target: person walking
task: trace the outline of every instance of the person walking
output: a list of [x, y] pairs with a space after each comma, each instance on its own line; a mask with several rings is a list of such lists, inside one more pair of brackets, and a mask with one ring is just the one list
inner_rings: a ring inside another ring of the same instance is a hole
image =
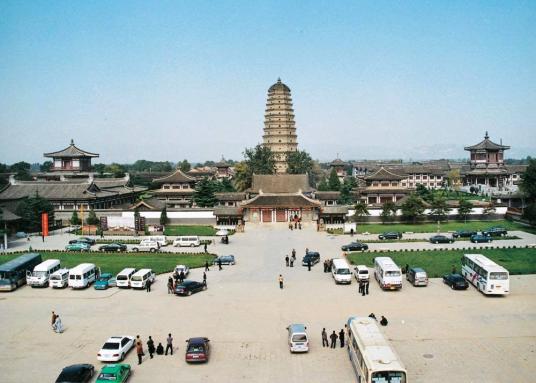
[[152, 282], [151, 279], [148, 279], [146, 283], [146, 292], [151, 292], [151, 286]]
[[207, 279], [206, 272], [203, 272], [203, 284], [206, 288], [207, 284]]
[[351, 237], [355, 236], [354, 235], [354, 230], [352, 227], [350, 231]]
[[153, 359], [153, 355], [155, 352], [155, 350], [154, 341], [153, 341], [151, 336], [149, 336], [149, 338], [147, 342], [148, 351], [150, 356], [150, 359]]
[[170, 276], [168, 279], [167, 288], [168, 286], [168, 294], [173, 293], [173, 278]]
[[295, 261], [296, 257], [296, 252], [294, 248], [293, 247], [291, 254], [292, 254], [291, 256]]
[[343, 348], [345, 344], [345, 333], [343, 329], [341, 329], [339, 333], [340, 347]]
[[181, 284], [184, 281], [185, 277], [185, 275], [184, 270], [180, 270], [182, 271], [179, 274], [179, 280]]
[[62, 333], [64, 330], [62, 322], [59, 316], [60, 315], [56, 315], [56, 318], [53, 326], [53, 330], [57, 333]]
[[207, 260], [205, 263], [205, 271], [210, 271], [209, 266], [209, 264]]
[[56, 321], [56, 318], [59, 316], [53, 311], [52, 310], [51, 326], [53, 327]]
[[336, 344], [338, 336], [337, 335], [335, 331], [334, 330], [330, 336], [331, 342], [331, 343], [330, 347], [332, 348], [336, 348]]
[[138, 365], [141, 365], [142, 363], [142, 358], [144, 355], [143, 346], [141, 340], [139, 339], [139, 335], [137, 336], [136, 345], [136, 350], [138, 358]]
[[165, 355], [167, 355], [169, 350], [170, 351], [172, 356], [173, 354], [173, 339], [170, 332], [166, 340], [167, 343], [165, 351]]
[[369, 284], [370, 284], [369, 280], [366, 280], [365, 283], [365, 287], [364, 285], [365, 290], [365, 294], [368, 295], [369, 293]]
[[289, 267], [289, 256], [287, 255], [286, 254], [285, 259], [286, 267]]
[[218, 258], [218, 261], [217, 261], [220, 272], [222, 269], [222, 262], [220, 258]]
[[324, 327], [321, 334], [322, 338], [322, 343], [323, 347], [329, 347], [329, 345], [327, 333], [325, 328]]
[[281, 274], [280, 274], [278, 278], [278, 282], [279, 282], [280, 289], [283, 289], [284, 280]]
[[204, 253], [207, 253], [207, 244], [205, 241], [204, 246]]
[[362, 285], [361, 290], [362, 296], [365, 296], [365, 287], [366, 289], [365, 281], [362, 281]]
[[290, 260], [290, 267], [293, 267], [294, 262], [294, 258], [291, 257]]
[[361, 294], [363, 290], [364, 286], [364, 282], [363, 280], [359, 280], [358, 283], [359, 287], [358, 289], [358, 293]]

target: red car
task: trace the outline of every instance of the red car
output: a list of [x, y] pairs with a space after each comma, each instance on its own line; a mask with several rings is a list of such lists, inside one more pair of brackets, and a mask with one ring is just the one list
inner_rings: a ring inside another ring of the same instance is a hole
[[210, 353], [209, 339], [205, 337], [194, 337], [196, 338], [191, 338], [186, 341], [187, 343], [185, 358], [186, 362], [208, 362]]

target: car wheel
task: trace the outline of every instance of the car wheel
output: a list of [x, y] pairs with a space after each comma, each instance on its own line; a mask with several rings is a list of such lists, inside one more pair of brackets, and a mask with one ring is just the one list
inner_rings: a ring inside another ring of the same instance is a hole
[[156, 252], [156, 249], [152, 248], [150, 250], [151, 254], [152, 253]]
[[133, 248], [134, 253], [135, 252], [139, 252], [139, 249], [137, 248]]
[[195, 247], [195, 244], [192, 243], [190, 246], [191, 247]]
[[453, 291], [454, 289], [454, 285], [452, 285], [450, 286]]
[[192, 291], [188, 291], [187, 294], [189, 296], [193, 295], [192, 294]]
[[206, 290], [207, 288], [207, 287], [205, 284], [202, 289], [202, 290]]
[[125, 355], [123, 352], [121, 355], [120, 361], [123, 361], [125, 357]]
[[438, 244], [438, 241], [433, 242], [436, 244]]

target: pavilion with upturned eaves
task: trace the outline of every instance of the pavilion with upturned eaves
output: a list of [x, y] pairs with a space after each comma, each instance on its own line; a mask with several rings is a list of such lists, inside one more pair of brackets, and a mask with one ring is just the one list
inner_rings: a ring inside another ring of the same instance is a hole
[[70, 145], [64, 149], [56, 152], [44, 153], [44, 157], [51, 158], [53, 163], [50, 172], [69, 172], [73, 173], [82, 172], [91, 172], [91, 159], [94, 158], [99, 157], [99, 154], [88, 152], [79, 148], [74, 144], [74, 140], [71, 139]]

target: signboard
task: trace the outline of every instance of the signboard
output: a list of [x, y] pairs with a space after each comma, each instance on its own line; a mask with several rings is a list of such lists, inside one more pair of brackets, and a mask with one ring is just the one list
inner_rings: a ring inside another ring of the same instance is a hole
[[48, 236], [49, 234], [49, 232], [48, 213], [42, 213], [41, 217], [42, 233], [43, 237]]

